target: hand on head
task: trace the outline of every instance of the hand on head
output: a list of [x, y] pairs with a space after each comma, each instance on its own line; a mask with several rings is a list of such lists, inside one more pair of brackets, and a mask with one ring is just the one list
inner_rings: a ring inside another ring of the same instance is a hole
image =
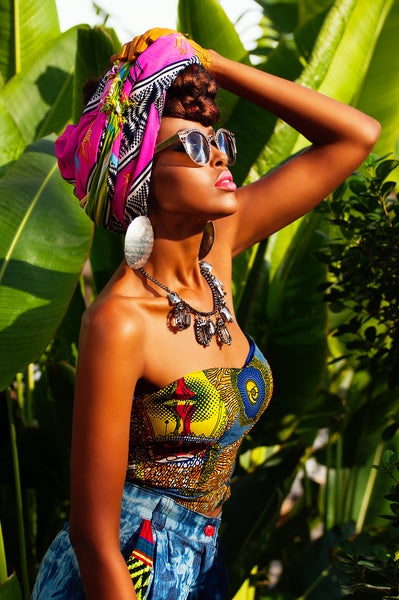
[[161, 37], [174, 34], [182, 41], [190, 45], [206, 69], [210, 66], [210, 56], [208, 51], [192, 40], [188, 40], [187, 37], [171, 29], [155, 27], [149, 30], [143, 34], [135, 37], [133, 40], [125, 44], [124, 45], [120, 54], [112, 56], [112, 60], [125, 60], [132, 62], [154, 42]]

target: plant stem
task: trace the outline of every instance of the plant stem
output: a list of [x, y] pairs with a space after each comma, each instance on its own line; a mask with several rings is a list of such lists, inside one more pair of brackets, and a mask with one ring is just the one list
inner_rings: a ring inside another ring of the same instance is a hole
[[20, 552], [21, 571], [23, 591], [25, 600], [29, 600], [30, 595], [27, 562], [27, 558], [25, 538], [25, 532], [23, 514], [22, 493], [19, 466], [16, 433], [11, 395], [9, 390], [6, 391], [11, 444], [15, 485], [16, 503]]
[[30, 363], [27, 368], [26, 397], [26, 414], [27, 422], [29, 426], [33, 426], [33, 401], [34, 379], [34, 367], [33, 363]]
[[1, 522], [0, 523], [0, 587], [4, 584], [7, 579], [7, 568], [5, 552], [3, 537], [2, 533]]
[[329, 497], [331, 485], [332, 454], [331, 430], [330, 428], [328, 435], [328, 440], [326, 450], [326, 461], [327, 471], [325, 488], [324, 507], [324, 531], [328, 530], [330, 524], [329, 519]]
[[299, 600], [305, 600], [321, 582], [325, 577], [327, 577], [332, 567], [330, 565], [329, 567], [321, 572], [321, 573], [312, 583], [302, 596], [297, 599]]
[[[370, 501], [377, 473], [375, 469], [370, 468], [370, 474], [368, 480], [367, 485], [361, 506], [358, 519], [356, 525], [356, 531], [360, 532], [363, 528], [366, 515]], [[378, 465], [380, 464], [381, 458], [383, 452], [384, 444], [382, 443], [377, 446], [373, 460], [373, 464]]]
[[343, 473], [342, 469], [343, 455], [343, 442], [342, 435], [338, 434], [336, 445], [336, 478], [335, 501], [335, 524], [340, 523], [342, 519], [342, 506], [343, 502], [342, 493], [342, 483]]
[[16, 375], [17, 389], [16, 387], [19, 409], [24, 420], [25, 418], [25, 414], [24, 393], [24, 388], [22, 376], [22, 373], [17, 373]]

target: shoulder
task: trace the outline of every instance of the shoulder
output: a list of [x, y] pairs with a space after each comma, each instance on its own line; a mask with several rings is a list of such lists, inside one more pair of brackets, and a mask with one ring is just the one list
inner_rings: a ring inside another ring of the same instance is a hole
[[143, 345], [145, 331], [141, 311], [139, 307], [140, 301], [132, 295], [128, 295], [122, 287], [116, 285], [104, 291], [84, 313], [81, 327], [79, 352], [89, 353], [92, 358], [96, 355], [101, 355], [114, 363], [117, 358], [123, 365], [126, 356], [135, 357], [137, 362], [140, 354], [139, 350]]
[[97, 300], [84, 312], [82, 322], [82, 331], [86, 331], [100, 338], [104, 336], [121, 336], [125, 339], [132, 335], [135, 336], [139, 335], [141, 330], [139, 317], [134, 308], [131, 301], [124, 297], [114, 295], [103, 298]]

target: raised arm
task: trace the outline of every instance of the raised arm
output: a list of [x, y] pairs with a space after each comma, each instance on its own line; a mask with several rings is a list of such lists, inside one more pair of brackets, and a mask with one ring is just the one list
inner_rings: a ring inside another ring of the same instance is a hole
[[133, 392], [140, 368], [140, 357], [134, 342], [137, 338], [131, 321], [120, 307], [101, 305], [94, 310], [90, 309], [84, 320], [81, 332], [75, 398], [72, 449], [72, 485], [70, 531], [70, 538], [78, 560], [87, 600], [114, 600], [119, 597], [128, 600], [136, 600], [134, 587], [119, 547], [119, 532], [121, 501], [127, 466], [130, 414]]
[[[254, 183], [240, 188], [237, 193], [240, 203], [238, 212], [221, 224], [232, 237], [233, 256], [283, 227], [310, 210], [323, 199], [353, 172], [369, 154], [380, 133], [380, 126], [377, 121], [357, 110], [310, 89], [242, 64], [231, 61], [210, 50], [211, 62], [209, 70], [222, 87], [262, 107], [285, 121], [308, 139], [312, 143], [306, 150], [273, 172]], [[245, 227], [241, 226], [245, 218]]]

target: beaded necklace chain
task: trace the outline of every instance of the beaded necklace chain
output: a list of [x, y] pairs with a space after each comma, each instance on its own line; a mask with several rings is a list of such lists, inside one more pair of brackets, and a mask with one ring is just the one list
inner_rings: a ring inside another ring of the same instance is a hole
[[[168, 322], [172, 327], [177, 328], [181, 331], [187, 329], [191, 324], [191, 315], [193, 315], [194, 321], [194, 329], [196, 341], [203, 346], [209, 346], [213, 336], [216, 336], [217, 342], [231, 345], [231, 336], [225, 324], [233, 322], [233, 317], [225, 302], [224, 297], [226, 293], [223, 288], [223, 284], [211, 273], [213, 267], [205, 261], [199, 261], [200, 272], [208, 284], [211, 290], [213, 298], [213, 310], [208, 312], [203, 312], [194, 308], [184, 300], [176, 293], [147, 273], [142, 267], [138, 270], [147, 278], [167, 292], [169, 302], [172, 308], [168, 315]], [[215, 316], [215, 321], [211, 318]]]

